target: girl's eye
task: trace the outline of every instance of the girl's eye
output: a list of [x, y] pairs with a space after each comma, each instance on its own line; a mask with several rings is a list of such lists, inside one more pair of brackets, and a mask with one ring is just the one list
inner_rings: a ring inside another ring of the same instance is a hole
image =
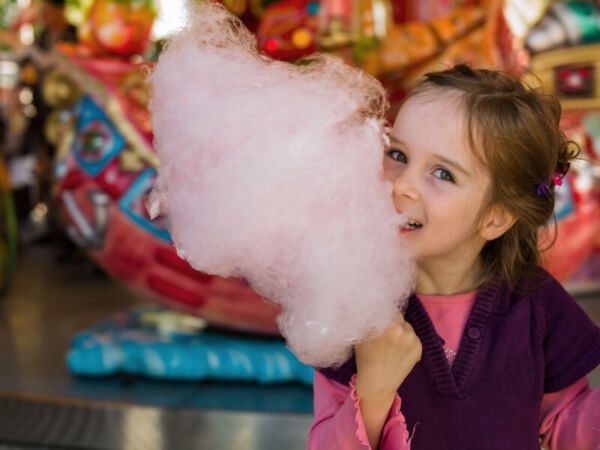
[[434, 171], [434, 176], [444, 181], [448, 181], [454, 183], [454, 179], [451, 173], [447, 170], [442, 168], [439, 168]]
[[389, 157], [396, 161], [400, 162], [404, 164], [407, 164], [407, 158], [404, 152], [394, 149], [390, 149], [387, 153]]

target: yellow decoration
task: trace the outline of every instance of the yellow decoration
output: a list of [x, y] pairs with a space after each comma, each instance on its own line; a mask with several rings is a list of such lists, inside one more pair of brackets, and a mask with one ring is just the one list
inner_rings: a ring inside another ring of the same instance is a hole
[[56, 70], [54, 70], [45, 77], [42, 88], [42, 93], [45, 103], [52, 107], [61, 107], [66, 109], [71, 106], [80, 96], [80, 91], [72, 80], [67, 76]]
[[120, 84], [119, 89], [123, 95], [124, 95], [130, 100], [143, 108], [147, 107], [149, 101], [150, 91], [150, 87], [146, 81], [144, 73], [140, 70], [134, 70], [124, 77]]
[[65, 17], [69, 23], [77, 27], [84, 23], [88, 12], [91, 6], [92, 6], [93, 0], [66, 0], [65, 5]]
[[161, 311], [157, 312], [150, 312], [142, 314], [140, 318], [142, 323], [155, 326], [158, 330], [160, 334], [167, 335], [175, 333], [185, 333], [189, 334], [193, 333], [197, 333], [207, 326], [206, 320], [193, 316], [173, 311]]
[[294, 31], [292, 35], [292, 42], [295, 47], [299, 49], [304, 49], [308, 47], [311, 43], [312, 39], [310, 32], [305, 29], [301, 28]]
[[63, 111], [59, 109], [55, 109], [50, 113], [46, 119], [44, 126], [44, 133], [47, 141], [53, 145], [56, 145], [60, 136], [61, 132], [62, 125], [61, 114]]
[[132, 172], [136, 173], [141, 171], [145, 166], [144, 162], [134, 150], [130, 148], [126, 148], [120, 153], [119, 158], [120, 168], [125, 172]]
[[58, 140], [56, 152], [54, 157], [55, 161], [59, 161], [63, 160], [67, 157], [71, 150], [73, 144], [75, 140], [75, 122], [73, 122], [70, 127], [66, 127], [61, 139]]

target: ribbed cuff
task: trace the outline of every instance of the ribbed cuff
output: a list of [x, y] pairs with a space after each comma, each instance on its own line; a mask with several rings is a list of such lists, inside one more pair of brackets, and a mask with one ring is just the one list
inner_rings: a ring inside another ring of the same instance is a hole
[[[410, 443], [411, 439], [408, 432], [405, 418], [401, 411], [401, 400], [397, 392], [396, 393], [381, 434], [380, 444], [384, 443], [389, 436], [394, 435], [390, 438], [398, 442], [397, 427], [399, 426], [403, 428], [402, 436], [405, 443]], [[360, 400], [356, 393], [355, 381], [356, 375], [355, 373], [350, 380], [349, 385], [351, 390], [350, 395], [355, 410], [356, 436], [360, 443], [366, 446], [371, 450], [363, 419], [360, 412], [359, 403]]]
[[363, 420], [360, 411], [359, 402], [360, 400], [356, 394], [356, 389], [355, 384], [356, 374], [354, 374], [351, 379], [349, 385], [351, 390], [350, 395], [353, 405], [355, 409], [356, 436], [360, 443], [366, 446], [370, 450], [372, 449], [368, 441], [368, 438]]

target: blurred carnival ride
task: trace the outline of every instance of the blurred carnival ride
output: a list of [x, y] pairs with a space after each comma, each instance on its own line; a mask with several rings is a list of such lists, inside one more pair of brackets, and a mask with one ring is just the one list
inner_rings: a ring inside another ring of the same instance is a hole
[[553, 274], [562, 280], [567, 280], [584, 264], [586, 275], [574, 277], [578, 281], [589, 281], [594, 278], [596, 290], [600, 273], [600, 163], [600, 3], [588, 1], [564, 1], [556, 2], [538, 1], [538, 11], [528, 10], [526, 2], [508, 1], [507, 6], [515, 42], [525, 48], [530, 56], [526, 77], [531, 84], [539, 84], [559, 97], [563, 110], [561, 125], [567, 136], [578, 144], [582, 151], [582, 158], [572, 167], [566, 183], [558, 189], [558, 199], [555, 211], [557, 218], [558, 239], [546, 255], [546, 264]]
[[[139, 55], [151, 53], [147, 47], [156, 8], [150, 0], [89, 0], [79, 10], [79, 44], [61, 44], [51, 52], [55, 70], [46, 77], [44, 93], [54, 109], [47, 124], [47, 135], [57, 147], [53, 193], [69, 235], [109, 274], [139, 292], [167, 306], [202, 317], [212, 324], [257, 333], [277, 334], [275, 318], [279, 311], [256, 295], [244, 280], [220, 278], [199, 273], [178, 257], [172, 245], [164, 219], [150, 220], [144, 201], [154, 182], [158, 162], [152, 147], [152, 131], [147, 111], [148, 87], [144, 82], [144, 71], [153, 63]], [[459, 62], [525, 73], [528, 67], [561, 96], [565, 111], [564, 128], [579, 143], [592, 161], [600, 158], [600, 102], [597, 89], [600, 84], [600, 52], [584, 29], [578, 42], [569, 40], [574, 32], [563, 32], [568, 49], [545, 48], [544, 39], [533, 36], [547, 31], [546, 18], [560, 15], [559, 3], [572, 12], [595, 6], [592, 2], [561, 2], [549, 7], [549, 2], [537, 1], [533, 12], [529, 1], [448, 1], [368, 0], [287, 0], [272, 2], [223, 0], [225, 4], [256, 32], [258, 45], [268, 56], [293, 62], [316, 51], [332, 52], [378, 77], [390, 91], [392, 117], [404, 96], [424, 72]], [[592, 162], [573, 167], [560, 190], [557, 211], [559, 238], [546, 257], [548, 269], [564, 282], [600, 247], [600, 212], [597, 165]]]

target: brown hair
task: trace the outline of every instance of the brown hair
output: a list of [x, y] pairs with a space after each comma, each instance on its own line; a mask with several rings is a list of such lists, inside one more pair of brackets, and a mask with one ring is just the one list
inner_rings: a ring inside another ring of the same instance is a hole
[[[528, 87], [512, 76], [496, 71], [477, 69], [461, 64], [444, 71], [427, 73], [424, 80], [411, 93], [409, 98], [441, 89], [461, 94], [466, 114], [466, 130], [471, 148], [487, 167], [491, 177], [491, 184], [487, 198], [487, 208], [498, 204], [516, 217], [516, 223], [500, 237], [485, 244], [481, 253], [484, 269], [482, 283], [498, 275], [513, 286], [534, 272], [540, 261], [538, 233], [541, 228], [546, 226], [554, 215], [555, 198], [552, 177], [555, 172], [563, 172], [571, 160], [579, 156], [579, 147], [567, 139], [559, 127], [561, 108], [559, 101], [554, 97]], [[490, 209], [483, 209], [481, 217]]]

